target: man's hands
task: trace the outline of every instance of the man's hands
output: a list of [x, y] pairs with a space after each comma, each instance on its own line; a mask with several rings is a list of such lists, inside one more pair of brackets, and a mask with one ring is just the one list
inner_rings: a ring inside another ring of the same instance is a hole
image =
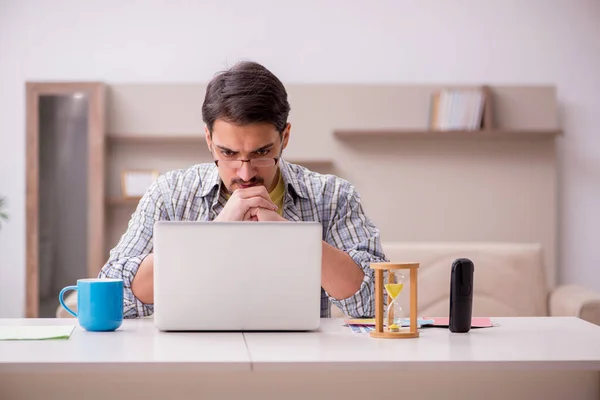
[[252, 208], [248, 210], [244, 219], [246, 221], [288, 221], [282, 217], [275, 211], [258, 207], [259, 208]]
[[274, 221], [285, 220], [276, 213], [277, 207], [271, 200], [265, 187], [261, 185], [249, 188], [235, 190], [229, 199], [221, 212], [214, 220], [218, 222], [243, 221]]

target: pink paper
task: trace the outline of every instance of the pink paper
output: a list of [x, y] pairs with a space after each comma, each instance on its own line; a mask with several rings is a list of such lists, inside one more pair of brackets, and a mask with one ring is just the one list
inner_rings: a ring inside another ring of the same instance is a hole
[[[492, 327], [493, 325], [489, 317], [473, 317], [472, 320], [471, 327], [475, 328], [484, 327]], [[449, 325], [449, 317], [429, 317], [423, 319], [430, 319], [434, 320], [434, 326], [442, 325], [446, 326]]]

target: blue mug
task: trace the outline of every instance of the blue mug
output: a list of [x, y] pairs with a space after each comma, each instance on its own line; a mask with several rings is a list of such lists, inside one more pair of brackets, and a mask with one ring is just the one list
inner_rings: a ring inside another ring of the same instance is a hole
[[[81, 279], [77, 281], [77, 286], [69, 286], [62, 289], [59, 295], [59, 300], [61, 305], [65, 310], [78, 319], [80, 326], [88, 331], [113, 331], [121, 326], [123, 318], [123, 299], [124, 291], [123, 280], [119, 279], [93, 278], [89, 279]], [[71, 310], [64, 302], [63, 297], [64, 293], [71, 290], [77, 290], [77, 313]]]

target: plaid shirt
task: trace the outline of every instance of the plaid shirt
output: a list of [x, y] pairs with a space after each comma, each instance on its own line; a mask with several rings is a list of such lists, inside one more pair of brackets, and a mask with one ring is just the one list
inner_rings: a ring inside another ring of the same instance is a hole
[[[330, 302], [336, 305], [347, 315], [354, 317], [372, 317], [374, 313], [374, 272], [369, 266], [370, 262], [387, 261], [381, 247], [379, 231], [363, 212], [359, 195], [351, 184], [335, 176], [318, 174], [298, 165], [288, 163], [281, 159], [279, 164], [285, 186], [283, 217], [291, 221], [314, 221], [322, 223], [323, 240], [333, 246], [346, 252], [364, 272], [364, 279], [358, 291], [347, 299], [334, 299], [322, 288], [321, 293], [321, 317], [331, 316]], [[140, 302], [131, 292], [131, 283], [142, 261], [153, 249], [153, 227], [156, 220], [189, 221], [212, 221], [218, 216], [227, 201], [221, 189], [221, 182], [216, 165], [211, 163], [195, 165], [186, 170], [175, 170], [160, 176], [150, 187], [140, 201], [129, 222], [127, 230], [110, 253], [110, 257], [99, 273], [99, 277], [124, 279], [124, 318], [147, 317], [153, 313], [153, 305]]]

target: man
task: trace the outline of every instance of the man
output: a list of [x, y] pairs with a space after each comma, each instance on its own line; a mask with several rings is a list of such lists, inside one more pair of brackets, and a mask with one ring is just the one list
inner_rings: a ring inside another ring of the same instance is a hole
[[202, 110], [207, 144], [215, 163], [195, 165], [186, 170], [171, 171], [161, 176], [146, 192], [131, 219], [127, 230], [113, 250], [98, 276], [124, 279], [125, 293], [124, 317], [131, 318], [150, 315], [153, 311], [153, 224], [158, 220], [245, 221], [319, 221], [323, 227], [321, 317], [330, 317], [330, 301], [351, 317], [372, 317], [374, 313], [374, 282], [370, 262], [385, 261], [378, 230], [363, 212], [359, 195], [349, 183], [335, 176], [318, 174], [303, 167], [285, 162], [281, 157], [289, 141], [291, 126], [287, 119], [290, 109], [285, 88], [278, 78], [260, 64], [249, 62], [242, 62], [214, 77], [208, 85]]

